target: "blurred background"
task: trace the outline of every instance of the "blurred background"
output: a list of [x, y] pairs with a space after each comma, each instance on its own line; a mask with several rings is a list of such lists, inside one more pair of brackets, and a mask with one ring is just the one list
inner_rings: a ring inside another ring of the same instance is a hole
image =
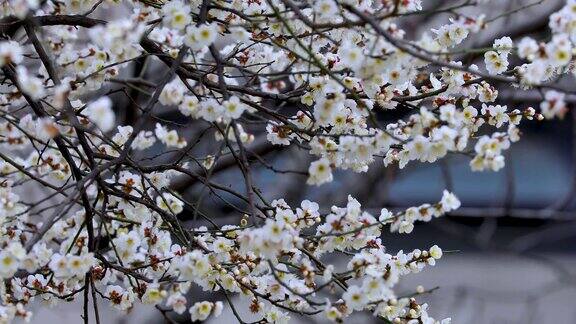
[[[272, 172], [266, 165], [273, 165], [276, 169], [305, 171], [312, 158], [305, 152], [295, 147], [279, 151], [262, 140], [266, 137], [256, 135], [256, 141], [249, 146], [256, 184], [266, 197], [271, 199], [283, 197], [294, 206], [304, 199], [314, 200], [324, 207], [345, 205], [348, 193], [357, 198], [365, 208], [374, 208], [375, 215], [381, 207], [399, 209], [439, 200], [444, 188], [454, 191], [463, 203], [460, 210], [426, 224], [418, 224], [411, 235], [384, 234], [382, 238], [390, 252], [429, 247], [436, 243], [447, 252], [435, 267], [426, 268], [422, 273], [411, 275], [401, 282], [398, 292], [414, 293], [417, 284], [429, 289], [439, 287], [433, 293], [417, 297], [430, 303], [430, 313], [436, 318], [452, 317], [454, 323], [484, 324], [495, 323], [576, 323], [576, 253], [576, 118], [570, 111], [563, 120], [522, 123], [523, 139], [513, 145], [507, 156], [506, 167], [499, 172], [470, 172], [468, 157], [452, 155], [437, 164], [410, 163], [403, 171], [393, 167], [385, 168], [380, 161], [374, 162], [367, 175], [350, 172], [337, 172], [333, 183], [318, 188], [305, 186], [306, 177]], [[489, 47], [493, 39], [508, 35], [516, 42], [526, 35], [545, 40], [548, 36], [548, 17], [566, 2], [559, 0], [493, 0], [477, 7], [465, 6], [455, 11], [475, 18], [482, 12], [489, 19], [520, 8], [525, 8], [497, 19], [482, 32], [471, 36], [464, 47]], [[201, 186], [186, 179], [181, 179], [173, 186], [191, 201], [200, 199], [206, 212], [212, 215], [219, 215], [218, 223], [237, 222], [238, 216]], [[79, 323], [81, 308], [78, 304], [63, 304], [54, 309], [38, 306], [31, 323]], [[408, 32], [406, 39], [418, 38], [425, 31], [445, 23], [455, 13], [449, 11], [439, 14], [426, 14], [410, 16], [398, 22]], [[157, 311], [139, 306], [125, 317], [103, 304], [102, 309], [103, 323], [160, 323], [164, 321]], [[499, 104], [508, 104], [509, 110], [531, 106], [538, 107], [543, 95], [536, 91], [512, 91], [500, 90]], [[236, 166], [225, 159], [217, 164], [213, 180], [243, 191], [243, 179]], [[478, 1], [425, 0], [424, 10], [435, 10]], [[409, 112], [399, 109], [378, 118], [391, 121], [406, 117]], [[191, 139], [201, 133], [203, 126], [187, 123], [185, 129]], [[235, 323], [235, 319], [225, 307], [225, 313], [212, 323]], [[570, 76], [560, 82], [565, 89], [575, 89], [574, 79]], [[482, 55], [467, 55], [461, 59], [469, 63], [479, 61]], [[176, 112], [166, 112], [162, 117], [178, 121], [180, 117]], [[349, 322], [369, 322], [376, 320], [368, 316], [364, 318], [354, 317]], [[200, 290], [192, 292], [193, 299], [200, 300], [207, 297]], [[294, 323], [324, 322], [320, 319], [294, 319]], [[214, 142], [206, 141], [204, 149], [208, 152], [214, 149]], [[190, 214], [182, 213], [182, 221], [189, 221]], [[261, 125], [254, 125], [254, 133], [261, 133]], [[573, 102], [575, 98], [567, 95], [567, 102]], [[222, 196], [234, 202], [234, 196]], [[153, 67], [146, 73], [155, 74]]]

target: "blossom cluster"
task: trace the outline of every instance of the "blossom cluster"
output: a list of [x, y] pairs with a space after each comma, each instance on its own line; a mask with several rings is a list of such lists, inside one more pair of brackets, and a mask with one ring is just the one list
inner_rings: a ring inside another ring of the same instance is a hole
[[[227, 304], [242, 323], [234, 301], [242, 298], [256, 321], [285, 324], [295, 314], [324, 317], [340, 323], [356, 312], [368, 312], [389, 323], [448, 324], [451, 319], [435, 320], [417, 295], [399, 295], [394, 288], [402, 277], [434, 265], [444, 254], [439, 246], [409, 251], [386, 251], [384, 232], [411, 234], [417, 221], [425, 222], [458, 209], [461, 203], [453, 193], [444, 190], [440, 202], [381, 211], [375, 216], [350, 194], [344, 207], [328, 206], [307, 200], [296, 203], [261, 191], [254, 180], [256, 162], [277, 173], [290, 173], [318, 191], [329, 183], [345, 187], [335, 171], [365, 173], [372, 167], [402, 168], [417, 163], [434, 163], [453, 155], [467, 156], [472, 171], [498, 171], [505, 166], [505, 151], [521, 138], [521, 124], [535, 120], [562, 118], [568, 109], [565, 92], [553, 81], [573, 72], [576, 37], [576, 0], [571, 0], [550, 18], [551, 36], [545, 41], [500, 37], [481, 49], [467, 49], [467, 41], [492, 22], [484, 15], [469, 17], [453, 9], [449, 20], [410, 41], [401, 26], [404, 19], [424, 13], [421, 0], [329, 0], [307, 1], [277, 0], [189, 1], [121, 0], [66, 0], [62, 1], [8, 0], [0, 3], [0, 67], [3, 79], [0, 106], [0, 324], [32, 316], [30, 304], [37, 301], [50, 305], [82, 298], [102, 299], [121, 312], [128, 312], [138, 303], [155, 306], [166, 316], [186, 313], [193, 322], [219, 316]], [[267, 153], [303, 151], [310, 157], [304, 170], [286, 171], [266, 161], [254, 147], [265, 144]], [[503, 105], [498, 98], [502, 85], [517, 91], [541, 89], [542, 100], [538, 108]], [[244, 185], [218, 183], [212, 175], [234, 165]], [[227, 300], [195, 300], [193, 289], [203, 289]], [[211, 209], [201, 203], [207, 194], [224, 207]], [[177, 185], [186, 179], [200, 194]], [[41, 194], [26, 194], [31, 187]]]

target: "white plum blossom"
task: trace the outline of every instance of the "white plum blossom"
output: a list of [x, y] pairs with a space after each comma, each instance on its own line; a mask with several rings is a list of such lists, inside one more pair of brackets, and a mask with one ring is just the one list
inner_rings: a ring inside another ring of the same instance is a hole
[[93, 102], [89, 103], [84, 111], [87, 117], [98, 126], [101, 130], [105, 132], [109, 131], [113, 129], [115, 125], [115, 115], [112, 109], [112, 100], [108, 97], [102, 97], [97, 100]]
[[169, 130], [160, 124], [158, 123], [156, 127], [154, 132], [156, 136], [162, 143], [168, 147], [182, 148], [186, 146], [186, 141], [179, 136], [176, 130]]
[[222, 104], [224, 108], [224, 116], [231, 119], [237, 119], [242, 115], [246, 108], [244, 104], [240, 102], [239, 98], [235, 96], [233, 96], [227, 100], [222, 103]]
[[553, 90], [545, 92], [544, 101], [540, 104], [540, 108], [544, 117], [548, 119], [552, 119], [556, 117], [562, 118], [567, 111], [566, 103], [564, 99], [566, 94]]
[[200, 302], [194, 304], [190, 309], [191, 319], [193, 322], [198, 321], [203, 321], [207, 319], [211, 314], [215, 317], [217, 317], [221, 314], [222, 308], [222, 302], [218, 302], [214, 303], [206, 301]]
[[163, 19], [166, 24], [173, 28], [178, 29], [183, 29], [192, 22], [190, 13], [191, 7], [187, 5], [181, 1], [172, 1], [163, 6], [162, 11], [164, 15]]
[[308, 184], [312, 184], [319, 185], [327, 182], [331, 182], [333, 178], [330, 164], [329, 160], [324, 158], [317, 161], [311, 162], [309, 169], [309, 173]]
[[0, 68], [10, 63], [15, 64], [19, 64], [23, 60], [22, 49], [18, 43], [14, 41], [8, 41], [4, 42], [0, 42]]
[[29, 96], [34, 100], [38, 100], [45, 96], [46, 92], [43, 83], [42, 85], [42, 80], [31, 74], [27, 69], [22, 66], [18, 66], [17, 72], [18, 78], [18, 83], [23, 92]]
[[[525, 125], [566, 116], [571, 103], [568, 86], [576, 74], [576, 1], [570, 0], [549, 17], [548, 33], [491, 36], [494, 20], [514, 14], [516, 9], [490, 17], [479, 4], [488, 1], [468, 1], [460, 7], [425, 9], [422, 0], [214, 1], [186, 0], [68, 0], [60, 1], [10, 0], [0, 3], [0, 69], [2, 76], [0, 111], [0, 324], [30, 319], [38, 301], [52, 306], [88, 296], [97, 306], [103, 301], [122, 313], [130, 312], [135, 306], [159, 309], [168, 321], [177, 313], [194, 321], [218, 321], [225, 304], [213, 297], [225, 297], [239, 321], [249, 312], [253, 322], [287, 323], [306, 313], [339, 323], [354, 321], [360, 312], [394, 324], [450, 324], [450, 319], [436, 320], [420, 296], [428, 291], [419, 285], [411, 298], [397, 290], [404, 277], [419, 272], [450, 256], [439, 247], [392, 250], [384, 233], [417, 234], [420, 224], [460, 209], [459, 191], [438, 191], [437, 201], [385, 208], [365, 199], [382, 193], [375, 186], [390, 179], [379, 176], [459, 157], [471, 171], [499, 171], [505, 167], [507, 150], [521, 139]], [[537, 108], [524, 106], [525, 93], [543, 95]], [[96, 313], [84, 308], [86, 321]], [[349, 185], [353, 175], [358, 176], [357, 187]], [[477, 14], [463, 14], [472, 6]], [[352, 191], [368, 192], [354, 197]]]
[[507, 52], [498, 53], [494, 51], [489, 51], [484, 54], [486, 68], [490, 74], [494, 74], [495, 75], [500, 74], [506, 71], [509, 65], [507, 56]]
[[199, 50], [203, 48], [212, 44], [216, 39], [218, 35], [217, 24], [203, 24], [199, 26], [195, 26], [191, 25], [187, 27], [186, 32], [184, 36], [184, 43], [191, 48], [195, 50]]

